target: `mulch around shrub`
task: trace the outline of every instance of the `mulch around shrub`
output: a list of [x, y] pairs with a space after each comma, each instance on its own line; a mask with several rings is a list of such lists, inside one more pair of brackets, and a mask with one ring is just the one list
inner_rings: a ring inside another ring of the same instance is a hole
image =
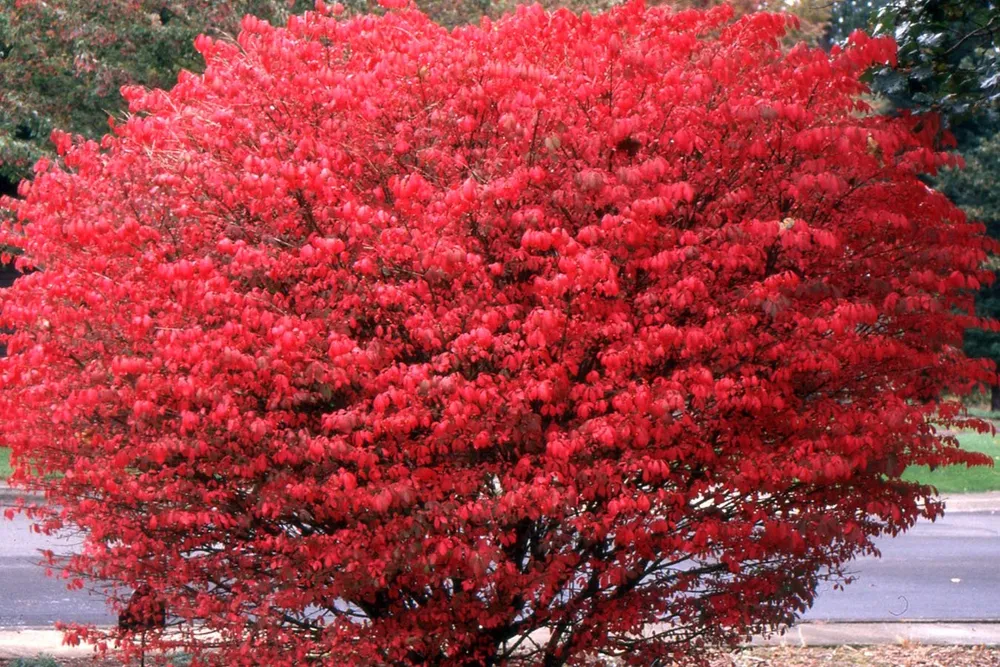
[[756, 648], [737, 653], [720, 656], [713, 661], [712, 667], [1000, 667], [1000, 647], [971, 647], [904, 645], [889, 645], [891, 646], [811, 648], [783, 647], [777, 648]]

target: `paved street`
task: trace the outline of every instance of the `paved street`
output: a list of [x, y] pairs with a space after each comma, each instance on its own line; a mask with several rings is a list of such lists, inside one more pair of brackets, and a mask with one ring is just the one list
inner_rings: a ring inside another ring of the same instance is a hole
[[[946, 620], [951, 621], [1000, 619], [1000, 513], [984, 512], [952, 513], [936, 523], [922, 522], [902, 538], [881, 541], [883, 559], [860, 559], [850, 568], [859, 578], [844, 591], [834, 591], [830, 585], [823, 588], [815, 606], [803, 620], [866, 621]], [[37, 564], [39, 548], [65, 549], [73, 547], [71, 542], [56, 543], [52, 539], [30, 533], [26, 519], [20, 517], [13, 521], [0, 520], [0, 628], [48, 627], [58, 620], [102, 624], [114, 623], [101, 597], [84, 591], [68, 591], [63, 581], [47, 577]]]
[[59, 553], [67, 551], [73, 547], [73, 541], [58, 541], [29, 531], [29, 521], [20, 516], [11, 522], [0, 517], [0, 628], [29, 627], [50, 627], [57, 621], [89, 623], [107, 625], [114, 622], [101, 597], [84, 591], [69, 591], [64, 580], [46, 576], [43, 568], [36, 565], [40, 559], [38, 550], [47, 548]]
[[885, 620], [894, 621], [917, 620], [979, 620], [1000, 619], [1000, 513], [989, 512], [952, 513], [934, 523], [920, 522], [901, 538], [881, 540], [882, 559], [865, 558], [855, 562], [849, 569], [857, 575], [857, 580], [843, 591], [836, 591], [829, 585], [822, 587], [816, 603], [803, 620]]

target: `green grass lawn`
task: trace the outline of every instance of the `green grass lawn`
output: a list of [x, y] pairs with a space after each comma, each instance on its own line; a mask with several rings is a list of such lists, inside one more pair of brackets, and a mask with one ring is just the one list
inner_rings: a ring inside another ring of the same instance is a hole
[[5, 482], [12, 472], [10, 465], [10, 450], [5, 447], [0, 447], [0, 482]]
[[902, 476], [904, 480], [913, 481], [934, 485], [941, 494], [958, 493], [973, 493], [1000, 490], [1000, 437], [972, 432], [958, 434], [959, 441], [964, 449], [987, 454], [996, 462], [994, 467], [979, 466], [971, 468], [963, 466], [950, 466], [930, 471], [927, 466], [913, 466], [907, 469]]

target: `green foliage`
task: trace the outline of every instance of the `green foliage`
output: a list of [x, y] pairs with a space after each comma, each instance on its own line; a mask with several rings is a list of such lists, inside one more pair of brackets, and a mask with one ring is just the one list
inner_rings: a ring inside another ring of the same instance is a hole
[[890, 0], [840, 0], [831, 4], [831, 9], [829, 38], [832, 43], [843, 43], [854, 30], [872, 31], [872, 21], [877, 12]]
[[[936, 183], [937, 187], [963, 208], [969, 216], [985, 224], [989, 235], [994, 238], [1000, 238], [1000, 190], [996, 187], [1000, 179], [1000, 128], [983, 123], [980, 127], [987, 132], [986, 136], [978, 137], [968, 131], [962, 142], [968, 146], [963, 152], [966, 163], [965, 169], [949, 169], [940, 174]], [[966, 333], [965, 351], [972, 356], [989, 358], [1000, 361], [1000, 334], [983, 330], [971, 330]], [[978, 315], [1000, 317], [1000, 283], [994, 283], [981, 291], [977, 298], [976, 306]]]
[[977, 121], [979, 115], [995, 109], [1000, 99], [1000, 4], [995, 0], [836, 0], [830, 4], [829, 43], [844, 43], [854, 30], [863, 30], [872, 34], [892, 36], [899, 44], [898, 67], [883, 69], [873, 74], [873, 90], [888, 99], [894, 109], [907, 109], [919, 112], [932, 110], [941, 114], [950, 125], [970, 120]]
[[[516, 9], [517, 5], [538, 3], [549, 11], [564, 7], [576, 12], [588, 11], [592, 13], [603, 11], [619, 3], [619, 0], [533, 0], [529, 3], [524, 0], [415, 0], [417, 6], [428, 16], [441, 25], [451, 28], [459, 25], [477, 23], [484, 17], [497, 18]], [[647, 4], [658, 4], [653, 1]]]
[[894, 107], [923, 111], [934, 110], [951, 122], [973, 118], [1000, 103], [1000, 5], [994, 0], [887, 0], [875, 14], [874, 33], [893, 35], [899, 46], [899, 66], [875, 73], [874, 89], [889, 98]]
[[996, 187], [1000, 179], [1000, 127], [987, 128], [984, 123], [982, 128], [993, 130], [984, 136], [970, 136], [962, 142], [966, 146], [962, 153], [966, 163], [965, 169], [950, 169], [942, 172], [937, 179], [937, 186], [965, 210], [971, 217], [986, 224], [988, 232], [994, 237], [1000, 237], [1000, 188]]
[[32, 658], [17, 658], [10, 662], [8, 667], [59, 667], [59, 664], [56, 659], [50, 656], [40, 654], [36, 657]]
[[202, 61], [194, 51], [193, 40], [200, 32], [220, 36], [237, 34], [241, 17], [248, 12], [271, 21], [283, 22], [290, 12], [303, 10], [312, 5], [310, 0], [77, 0], [0, 0], [0, 177], [10, 183], [26, 176], [36, 159], [50, 152], [49, 135], [56, 128], [94, 138], [108, 132], [108, 117], [121, 110], [120, 86], [136, 84], [153, 87], [170, 87], [181, 69], [199, 69]]
[[826, 0], [647, 0], [647, 4], [666, 4], [678, 9], [706, 9], [723, 4], [728, 4], [733, 8], [735, 16], [739, 17], [757, 11], [777, 12], [795, 15], [799, 22], [799, 28], [789, 32], [786, 39], [787, 43], [792, 44], [804, 41], [811, 45], [818, 45], [824, 42], [830, 30], [831, 12], [836, 3]]

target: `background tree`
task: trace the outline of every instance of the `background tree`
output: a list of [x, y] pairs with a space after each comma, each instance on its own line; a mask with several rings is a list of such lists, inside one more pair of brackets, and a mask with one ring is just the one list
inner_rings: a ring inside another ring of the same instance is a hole
[[899, 46], [898, 66], [877, 72], [874, 83], [875, 90], [889, 99], [895, 108], [939, 113], [950, 125], [958, 125], [965, 121], [978, 122], [980, 113], [994, 113], [1000, 98], [1000, 51], [997, 38], [1000, 33], [1000, 7], [992, 0], [888, 0], [875, 13], [873, 33], [892, 35]]
[[[249, 18], [237, 43], [200, 38], [205, 74], [184, 76], [172, 91], [127, 89], [131, 116], [98, 144], [55, 136], [61, 154], [13, 199], [0, 241], [23, 245], [22, 266], [44, 266], [0, 294], [10, 356], [0, 361], [0, 436], [13, 447], [14, 482], [44, 489], [51, 501], [36, 511], [43, 528], [83, 527], [86, 545], [64, 565], [73, 577], [102, 579], [149, 592], [181, 633], [147, 632], [154, 647], [184, 646], [206, 664], [560, 665], [602, 653], [641, 666], [661, 657], [696, 663], [705, 648], [790, 622], [812, 601], [820, 577], [941, 508], [931, 488], [899, 479], [905, 466], [985, 462], [936, 429], [973, 424], [940, 395], [962, 395], [990, 377], [985, 364], [961, 354], [961, 332], [975, 322], [971, 290], [985, 279], [986, 241], [953, 204], [918, 178], [951, 160], [934, 150], [934, 128], [915, 119], [874, 115], [860, 98], [865, 71], [894, 57], [891, 43], [860, 35], [834, 51], [782, 47], [786, 18], [759, 13], [731, 23], [731, 8], [676, 13], [635, 3], [593, 17], [525, 8], [496, 24], [448, 31], [412, 11], [349, 19], [311, 12], [279, 29]], [[69, 636], [103, 637], [93, 628]]]
[[96, 139], [108, 131], [108, 118], [121, 112], [120, 86], [135, 85], [168, 88], [175, 83], [179, 70], [200, 68], [202, 61], [192, 46], [198, 34], [236, 36], [242, 16], [248, 13], [283, 24], [290, 12], [313, 6], [311, 1], [257, 0], [0, 0], [0, 190], [10, 194], [40, 156], [52, 153], [49, 135], [54, 128]]
[[835, 0], [828, 3], [830, 10], [829, 34], [827, 42], [827, 46], [844, 43], [855, 30], [861, 30], [871, 33], [873, 26], [873, 19], [879, 9], [892, 0]]
[[[964, 169], [944, 169], [936, 180], [937, 186], [959, 205], [974, 219], [985, 223], [988, 234], [995, 239], [1000, 239], [1000, 190], [996, 187], [1000, 179], [1000, 132], [997, 124], [984, 120], [978, 131], [966, 129], [959, 144], [964, 146], [963, 155], [965, 162]], [[987, 358], [1000, 362], [1000, 334], [993, 330], [971, 329], [966, 333], [965, 351], [972, 356]], [[985, 317], [996, 318], [1000, 315], [1000, 284], [995, 282], [981, 290], [977, 297], [977, 312]], [[990, 405], [993, 412], [1000, 412], [1000, 381], [992, 384]], [[997, 265], [995, 256], [990, 265], [995, 272]]]
[[[535, 4], [516, 0], [415, 0], [415, 5], [442, 26], [451, 27], [478, 23], [484, 16], [495, 20], [507, 13], [514, 12], [519, 5]], [[538, 0], [538, 4], [551, 12], [564, 7], [575, 12], [598, 12], [607, 10], [616, 5], [621, 4], [621, 0]]]
[[[964, 170], [945, 169], [939, 177], [927, 179], [951, 197], [973, 218], [984, 223], [990, 236], [1000, 241], [1000, 209], [993, 184], [1000, 182], [1000, 161], [997, 153], [1000, 137], [1000, 6], [993, 0], [875, 0], [871, 2], [842, 3], [838, 11], [847, 12], [849, 3], [854, 5], [856, 23], [866, 16], [872, 33], [894, 36], [899, 46], [898, 66], [877, 70], [873, 76], [873, 89], [888, 102], [894, 112], [935, 113], [954, 137], [953, 148], [966, 159]], [[1000, 332], [973, 328], [966, 334], [965, 349], [970, 354], [1000, 362]], [[983, 316], [1000, 317], [1000, 293], [995, 283], [980, 291], [976, 307]], [[992, 382], [991, 408], [1000, 412], [1000, 381], [999, 377]]]
[[650, 4], [662, 4], [678, 9], [694, 8], [704, 10], [724, 4], [731, 6], [736, 16], [743, 16], [758, 11], [787, 13], [796, 17], [799, 26], [789, 30], [785, 38], [786, 43], [793, 44], [799, 41], [804, 41], [813, 46], [823, 43], [830, 29], [830, 21], [835, 3], [828, 0], [662, 0]]

